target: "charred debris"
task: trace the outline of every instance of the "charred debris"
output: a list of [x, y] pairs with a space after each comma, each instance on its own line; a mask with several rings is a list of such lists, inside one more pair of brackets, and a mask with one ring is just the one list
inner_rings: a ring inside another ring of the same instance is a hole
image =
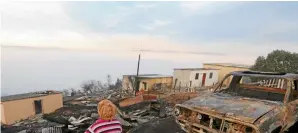
[[[116, 117], [121, 123], [125, 132], [131, 133], [140, 131], [141, 127], [147, 126], [155, 123], [156, 124], [163, 120], [171, 125], [173, 132], [182, 132], [182, 131], [175, 122], [173, 115], [173, 108], [175, 104], [184, 102], [196, 96], [196, 93], [189, 93], [169, 94], [163, 98], [159, 98], [155, 95], [151, 96], [141, 95], [133, 98], [133, 93], [127, 92], [120, 90], [107, 90], [102, 92], [85, 95], [65, 97], [63, 100], [63, 107], [49, 114], [42, 114], [22, 120], [11, 125], [1, 125], [1, 132], [4, 133], [81, 133], [85, 131], [90, 125], [96, 121], [98, 117], [97, 110], [97, 103], [103, 99], [108, 99], [112, 101], [117, 107], [118, 113]], [[133, 103], [129, 102], [133, 100]]]

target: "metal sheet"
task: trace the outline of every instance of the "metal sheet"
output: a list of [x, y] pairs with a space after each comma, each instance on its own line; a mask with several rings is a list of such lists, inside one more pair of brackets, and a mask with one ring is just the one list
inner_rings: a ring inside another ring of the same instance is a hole
[[231, 118], [237, 119], [244, 122], [253, 123], [260, 117], [276, 107], [283, 103], [277, 102], [273, 102], [269, 101], [259, 100], [247, 98], [242, 97], [234, 96], [227, 94], [219, 94], [215, 93], [211, 94], [208, 94], [202, 95], [198, 97], [188, 101], [182, 104], [191, 108], [195, 108], [203, 110], [207, 112], [213, 112], [226, 117]]

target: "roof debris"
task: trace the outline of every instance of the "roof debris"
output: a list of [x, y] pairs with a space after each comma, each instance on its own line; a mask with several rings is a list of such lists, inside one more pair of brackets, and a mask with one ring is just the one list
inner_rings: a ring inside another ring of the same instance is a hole
[[1, 102], [4, 102], [16, 100], [24, 99], [37, 97], [44, 96], [52, 94], [56, 94], [63, 93], [58, 91], [48, 90], [50, 91], [46, 91], [32, 92], [28, 93], [20, 94], [5, 96], [1, 97]]
[[[137, 97], [134, 97], [132, 92], [119, 90], [106, 90], [101, 92], [91, 94], [76, 96], [68, 96], [63, 98], [64, 106], [56, 111], [49, 114], [39, 115], [20, 121], [12, 125], [2, 125], [1, 132], [6, 133], [63, 133], [78, 133], [83, 132], [93, 123], [98, 119], [97, 108], [98, 102], [104, 99], [108, 99], [112, 101], [117, 107], [118, 115], [117, 113], [116, 118], [120, 121], [123, 128], [124, 132], [131, 132], [138, 131], [140, 127], [145, 126], [153, 122], [152, 124], [163, 121], [167, 122], [171, 121], [171, 129], [173, 126], [173, 132], [183, 132], [174, 121], [174, 119], [166, 119], [174, 115], [173, 110], [174, 104], [183, 102], [188, 100], [196, 96], [196, 93], [186, 93], [172, 94], [165, 96], [161, 99], [159, 95], [162, 94], [159, 89], [155, 92], [150, 92], [150, 94], [144, 94]], [[52, 93], [51, 91], [47, 93], [38, 93], [36, 94], [44, 95]], [[146, 129], [149, 130], [150, 128]]]

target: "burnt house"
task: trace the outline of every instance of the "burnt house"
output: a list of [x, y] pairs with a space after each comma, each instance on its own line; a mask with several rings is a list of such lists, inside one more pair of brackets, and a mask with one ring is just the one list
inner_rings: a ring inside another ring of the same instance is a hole
[[6, 96], [1, 97], [1, 123], [6, 124], [12, 124], [20, 120], [39, 114], [45, 114], [50, 113], [62, 107], [63, 105], [63, 97], [61, 92], [55, 91], [43, 91], [41, 92], [34, 92], [21, 94]]

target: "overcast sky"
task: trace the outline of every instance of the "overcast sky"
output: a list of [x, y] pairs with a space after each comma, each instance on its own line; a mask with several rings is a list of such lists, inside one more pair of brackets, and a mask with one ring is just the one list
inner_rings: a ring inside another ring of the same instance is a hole
[[201, 67], [201, 63], [208, 62], [224, 62], [246, 64], [252, 64], [257, 56], [265, 55], [275, 49], [282, 49], [298, 53], [298, 2], [16, 2], [12, 3], [0, 2], [1, 14], [1, 80], [1, 90], [3, 94], [10, 94], [49, 89], [60, 89], [79, 86], [83, 81], [92, 79], [104, 81], [107, 74], [111, 74], [114, 79], [124, 74], [136, 74], [138, 50], [143, 49], [140, 73], [149, 73], [172, 74], [174, 67]]

